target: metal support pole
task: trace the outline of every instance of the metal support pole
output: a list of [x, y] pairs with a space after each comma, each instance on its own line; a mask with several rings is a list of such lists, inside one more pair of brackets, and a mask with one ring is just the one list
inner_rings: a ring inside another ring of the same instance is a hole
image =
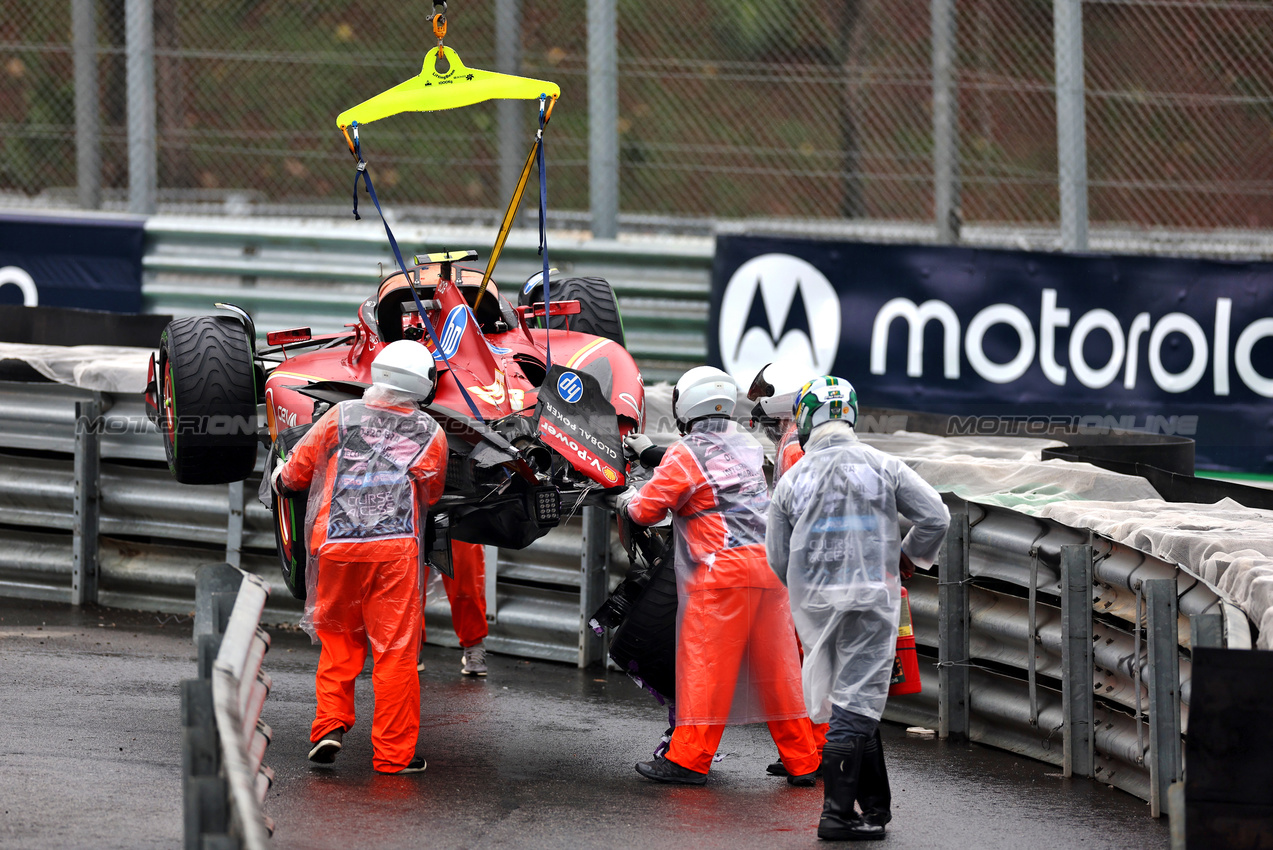
[[95, 0], [72, 0], [72, 20], [75, 92], [76, 148], [78, 203], [81, 208], [96, 209], [101, 205], [100, 125], [99, 118], [97, 44]]
[[[497, 103], [497, 120], [499, 171], [499, 197], [506, 201], [514, 193], [524, 161], [527, 138], [524, 132], [522, 102], [502, 98]], [[516, 75], [521, 72], [521, 0], [495, 0], [495, 35], [496, 67], [499, 72]]]
[[1224, 616], [1220, 613], [1193, 614], [1190, 618], [1190, 650], [1201, 648], [1224, 648]]
[[153, 17], [153, 0], [126, 0], [126, 43], [129, 187], [128, 212], [147, 216], [155, 211], [157, 180]]
[[484, 584], [486, 619], [489, 625], [498, 623], [497, 587], [499, 551], [496, 546], [484, 546]]
[[1090, 545], [1064, 545], [1061, 549], [1063, 643], [1062, 648], [1062, 689], [1064, 736], [1063, 757], [1064, 776], [1092, 776], [1094, 771], [1094, 694], [1092, 595], [1093, 551]]
[[944, 244], [953, 244], [959, 242], [961, 222], [958, 169], [957, 105], [954, 72], [956, 44], [955, 0], [931, 0], [931, 14], [933, 98], [934, 170], [934, 207], [938, 241]]
[[75, 406], [76, 422], [73, 468], [74, 474], [71, 600], [72, 605], [93, 604], [97, 602], [99, 570], [98, 549], [100, 511], [100, 440], [102, 404], [99, 396], [89, 401], [77, 402]]
[[588, 620], [605, 599], [608, 589], [608, 568], [612, 517], [609, 511], [599, 507], [585, 507], [582, 512], [583, 530], [580, 587], [579, 647], [578, 666], [582, 668], [604, 660], [604, 643], [588, 625]]
[[226, 562], [236, 568], [241, 566], [241, 554], [244, 525], [244, 484], [241, 480], [228, 484], [228, 504], [227, 525]]
[[1054, 0], [1054, 29], [1058, 146], [1058, 179], [1059, 183], [1061, 247], [1066, 251], [1086, 251], [1088, 246], [1088, 212], [1085, 125], [1083, 27], [1082, 0]]
[[618, 90], [617, 83], [617, 23], [616, 0], [587, 0], [588, 55], [589, 141], [589, 184], [592, 234], [594, 238], [611, 239], [616, 238], [619, 200]]
[[939, 691], [939, 734], [943, 739], [968, 740], [970, 728], [970, 683], [968, 663], [970, 659], [968, 540], [969, 526], [967, 513], [954, 513], [942, 549], [938, 566]]
[[1145, 580], [1148, 644], [1150, 738], [1149, 746], [1150, 790], [1151, 815], [1156, 818], [1167, 812], [1169, 789], [1172, 783], [1181, 779], [1181, 720], [1179, 692], [1178, 616], [1177, 589], [1175, 579]]

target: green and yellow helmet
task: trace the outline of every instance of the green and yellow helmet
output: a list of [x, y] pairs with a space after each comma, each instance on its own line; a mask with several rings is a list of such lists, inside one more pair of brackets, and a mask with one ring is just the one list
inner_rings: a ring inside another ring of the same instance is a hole
[[858, 401], [855, 389], [847, 380], [831, 376], [823, 376], [806, 383], [797, 393], [793, 410], [793, 414], [801, 446], [805, 444], [814, 428], [826, 422], [837, 420], [844, 421], [851, 426], [855, 426], [858, 418]]

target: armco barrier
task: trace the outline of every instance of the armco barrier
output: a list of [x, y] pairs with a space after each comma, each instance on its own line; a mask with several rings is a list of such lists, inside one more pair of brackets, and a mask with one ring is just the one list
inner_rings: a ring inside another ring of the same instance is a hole
[[1066, 775], [1089, 776], [1150, 801], [1154, 817], [1166, 812], [1166, 788], [1182, 775], [1180, 740], [1188, 725], [1193, 634], [1200, 644], [1250, 650], [1251, 632], [1246, 616], [1217, 590], [1181, 568], [1095, 534], [1001, 508], [975, 504], [947, 495], [953, 523], [937, 568], [919, 574], [907, 585], [920, 656], [923, 693], [889, 700], [885, 719], [938, 728], [943, 738], [974, 740], [1061, 766]]
[[[166, 468], [161, 438], [145, 416], [140, 396], [98, 394], [56, 384], [0, 382], [0, 499], [0, 594], [182, 613], [194, 608], [196, 568], [211, 561], [226, 561], [263, 580], [273, 591], [265, 622], [296, 622], [300, 605], [286, 592], [276, 558], [271, 514], [256, 499], [260, 470], [246, 482], [224, 486], [192, 486], [176, 483]], [[577, 664], [602, 657], [602, 643], [583, 625], [604, 597], [607, 585], [582, 578], [621, 568], [625, 558], [614, 534], [592, 551], [585, 570], [580, 557], [583, 523], [593, 509], [583, 509], [526, 551], [487, 549], [489, 650]], [[426, 612], [429, 642], [457, 647], [447, 599], [440, 589], [429, 597]], [[77, 510], [77, 492], [91, 494], [95, 510]]]
[[[1163, 789], [1180, 773], [1179, 738], [1188, 721], [1193, 631], [1229, 648], [1250, 648], [1251, 632], [1245, 616], [1213, 588], [1178, 567], [1091, 533], [1008, 510], [946, 498], [953, 514], [968, 518], [953, 529], [938, 573], [918, 574], [910, 586], [925, 692], [889, 702], [888, 718], [936, 726], [952, 738], [964, 737], [1058, 764], [1073, 775], [1089, 775], [1163, 806]], [[299, 607], [281, 587], [269, 514], [254, 498], [258, 479], [225, 487], [190, 487], [175, 483], [162, 465], [162, 446], [135, 397], [106, 397], [52, 384], [0, 384], [0, 594], [54, 599], [79, 601], [150, 610], [190, 611], [198, 566], [232, 557], [263, 587], [277, 585], [265, 622], [294, 621]], [[488, 555], [489, 648], [497, 652], [583, 664], [602, 659], [604, 646], [584, 626], [608, 585], [618, 578], [625, 560], [601, 511], [585, 511], [527, 549]], [[430, 640], [455, 646], [447, 602], [441, 593], [430, 596], [426, 612]], [[85, 423], [100, 419], [98, 440], [77, 439], [76, 403]], [[98, 511], [75, 510], [77, 481], [81, 500], [96, 500]], [[593, 532], [585, 546], [583, 527]]]
[[263, 582], [225, 563], [199, 568], [195, 636], [200, 677], [182, 682], [184, 819], [185, 847], [189, 850], [223, 849], [265, 850], [273, 822], [262, 814], [261, 805], [273, 780], [273, 772], [261, 762], [273, 731], [259, 719], [272, 682], [260, 665], [271, 641], [259, 625], [269, 591]]

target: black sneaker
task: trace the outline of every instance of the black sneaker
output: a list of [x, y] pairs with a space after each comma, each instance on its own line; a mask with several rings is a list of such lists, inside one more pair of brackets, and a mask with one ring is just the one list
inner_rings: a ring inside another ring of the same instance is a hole
[[803, 775], [792, 775], [788, 774], [787, 779], [787, 783], [792, 786], [799, 787], [812, 787], [816, 784], [817, 772], [813, 772]]
[[325, 735], [316, 742], [308, 754], [308, 759], [314, 763], [323, 764], [332, 764], [342, 747], [343, 735], [343, 728], [338, 728]]
[[417, 756], [406, 766], [397, 770], [381, 771], [377, 770], [378, 773], [389, 775], [403, 775], [418, 774], [424, 772], [427, 766], [426, 760], [422, 756]]
[[[777, 761], [766, 766], [766, 773], [771, 776], [786, 777], [791, 778], [786, 768], [781, 761]], [[814, 773], [809, 775], [817, 778], [821, 778], [823, 773], [821, 763], [818, 768]], [[798, 783], [792, 782], [793, 785], [797, 784], [802, 785], [807, 783]], [[796, 777], [798, 780], [802, 777]]]
[[653, 761], [635, 764], [636, 771], [647, 778], [660, 782], [672, 784], [697, 785], [705, 784], [707, 777], [707, 773], [700, 773], [683, 767], [669, 760], [663, 755]]

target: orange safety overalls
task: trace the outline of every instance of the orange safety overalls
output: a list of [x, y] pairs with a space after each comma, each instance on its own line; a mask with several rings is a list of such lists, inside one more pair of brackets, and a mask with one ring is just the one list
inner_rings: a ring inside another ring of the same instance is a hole
[[680, 766], [701, 773], [708, 772], [726, 724], [766, 722], [785, 766], [793, 776], [815, 772], [819, 758], [801, 690], [799, 660], [787, 593], [766, 562], [764, 536], [768, 494], [761, 467], [760, 446], [728, 420], [715, 418], [694, 422], [689, 433], [667, 451], [649, 481], [627, 506], [633, 522], [651, 526], [672, 510], [677, 534], [678, 625], [675, 727], [666, 758]]
[[337, 728], [350, 729], [355, 721], [354, 681], [364, 667], [369, 642], [374, 662], [375, 713], [372, 724], [373, 768], [390, 773], [407, 765], [414, 757], [420, 721], [420, 693], [416, 662], [421, 630], [419, 531], [425, 512], [443, 493], [447, 454], [446, 439], [435, 420], [417, 409], [381, 406], [349, 400], [334, 407], [316, 423], [287, 460], [280, 477], [282, 486], [293, 491], [311, 488], [310, 565], [315, 584], [307, 603], [306, 617], [322, 646], [316, 678], [317, 711], [311, 729], [312, 742]]

